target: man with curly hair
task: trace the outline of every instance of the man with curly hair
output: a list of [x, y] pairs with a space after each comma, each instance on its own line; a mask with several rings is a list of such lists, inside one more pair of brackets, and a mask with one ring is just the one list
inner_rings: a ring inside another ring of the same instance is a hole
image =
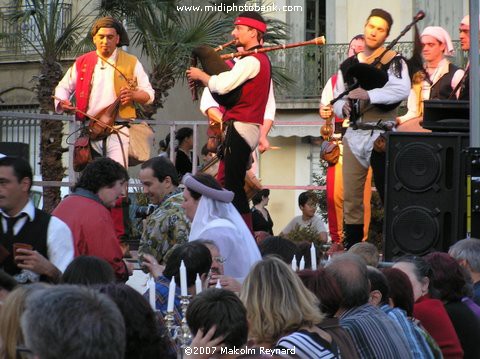
[[115, 232], [114, 224], [109, 210], [115, 203], [124, 190], [124, 184], [129, 178], [127, 171], [117, 162], [108, 158], [100, 158], [88, 164], [74, 187], [73, 192], [56, 207], [52, 214], [60, 219], [68, 225], [73, 234], [75, 250], [75, 256], [84, 255], [96, 256], [109, 262], [115, 272], [117, 279], [124, 281], [128, 279], [128, 272], [126, 264], [123, 260], [123, 254]]

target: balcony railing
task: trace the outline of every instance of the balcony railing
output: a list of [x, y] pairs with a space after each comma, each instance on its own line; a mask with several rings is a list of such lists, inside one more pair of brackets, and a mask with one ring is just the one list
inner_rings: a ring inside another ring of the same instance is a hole
[[[269, 55], [273, 65], [285, 68], [288, 75], [295, 80], [295, 84], [287, 88], [276, 91], [276, 100], [280, 102], [293, 102], [311, 99], [319, 99], [324, 85], [327, 81], [338, 69], [341, 62], [345, 60], [348, 48], [348, 44], [329, 44], [319, 47], [307, 46], [281, 51], [270, 52]], [[407, 58], [411, 57], [413, 49], [413, 42], [399, 42], [394, 49]], [[456, 56], [452, 61], [459, 66], [464, 66], [466, 59], [460, 47], [459, 41], [454, 41], [454, 45], [456, 52]]]
[[[24, 34], [22, 36], [0, 37], [0, 62], [4, 61], [19, 60], [34, 60], [39, 57], [35, 49], [41, 49], [41, 44], [38, 29], [33, 18], [31, 18], [25, 23], [21, 24], [9, 22], [9, 16], [20, 10], [27, 10], [31, 7], [28, 4], [21, 7], [8, 6], [0, 7], [0, 33], [10, 35]], [[60, 22], [57, 30], [58, 36], [65, 30], [66, 26], [72, 19], [72, 4], [63, 2], [60, 6]]]

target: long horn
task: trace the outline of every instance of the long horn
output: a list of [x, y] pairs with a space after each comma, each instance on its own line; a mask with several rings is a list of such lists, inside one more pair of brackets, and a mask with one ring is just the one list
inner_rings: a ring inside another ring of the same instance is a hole
[[278, 50], [296, 47], [311, 45], [325, 45], [325, 37], [321, 36], [311, 40], [307, 41], [290, 44], [286, 44], [269, 47], [261, 48], [253, 50], [247, 51], [243, 51], [234, 53], [226, 54], [219, 56], [223, 59], [230, 59], [236, 57], [246, 56], [251, 55], [257, 53], [261, 53]]
[[214, 49], [216, 52], [221, 51], [228, 47], [229, 46], [234, 44], [235, 42], [236, 44], [236, 39], [234, 39], [224, 44], [218, 46]]

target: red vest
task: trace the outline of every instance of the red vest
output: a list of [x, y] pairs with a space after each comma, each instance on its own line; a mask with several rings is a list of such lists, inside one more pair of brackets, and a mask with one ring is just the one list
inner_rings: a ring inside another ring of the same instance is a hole
[[[76, 98], [76, 104], [77, 108], [86, 113], [87, 109], [89, 100], [91, 81], [92, 77], [96, 63], [97, 63], [98, 57], [95, 51], [94, 50], [77, 58], [75, 65], [77, 70], [77, 79], [75, 96]], [[85, 116], [77, 111], [76, 116], [78, 120], [83, 120]]]
[[231, 120], [260, 124], [261, 126], [263, 124], [264, 116], [270, 88], [271, 76], [271, 67], [269, 59], [267, 55], [263, 53], [260, 53], [252, 55], [260, 61], [260, 72], [252, 79], [247, 80], [243, 85], [242, 94], [237, 104], [226, 111], [223, 117], [224, 122]]

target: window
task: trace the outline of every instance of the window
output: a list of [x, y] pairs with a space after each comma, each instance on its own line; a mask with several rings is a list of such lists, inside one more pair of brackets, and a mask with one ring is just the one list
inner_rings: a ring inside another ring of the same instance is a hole
[[305, 33], [305, 40], [307, 41], [322, 35], [325, 35], [326, 29], [326, 7], [325, 0], [306, 0], [306, 6]]

